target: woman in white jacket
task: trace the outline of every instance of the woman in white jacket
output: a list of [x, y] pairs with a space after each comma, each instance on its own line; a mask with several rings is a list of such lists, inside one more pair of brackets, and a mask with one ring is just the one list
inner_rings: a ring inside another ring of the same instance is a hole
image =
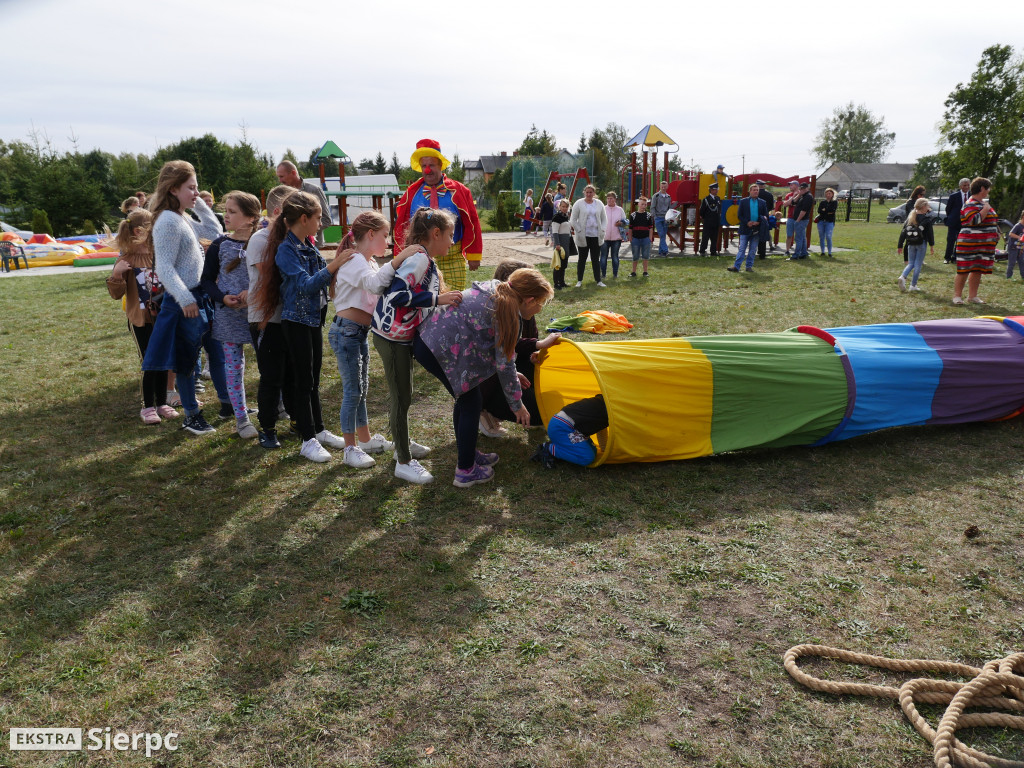
[[591, 259], [595, 281], [599, 287], [606, 287], [601, 278], [599, 259], [601, 247], [604, 241], [607, 221], [605, 207], [596, 197], [596, 190], [593, 185], [586, 185], [584, 192], [584, 197], [573, 204], [570, 219], [574, 234], [574, 239], [579, 251], [576, 288], [581, 288], [588, 255]]

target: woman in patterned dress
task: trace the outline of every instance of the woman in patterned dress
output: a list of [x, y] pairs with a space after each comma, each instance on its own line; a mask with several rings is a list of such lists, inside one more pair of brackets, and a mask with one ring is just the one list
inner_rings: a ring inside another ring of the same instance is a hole
[[997, 214], [987, 201], [992, 185], [990, 179], [979, 177], [972, 181], [970, 189], [971, 194], [961, 212], [961, 229], [957, 237], [956, 250], [957, 275], [955, 279], [953, 305], [965, 305], [962, 293], [965, 283], [968, 287], [967, 303], [980, 304], [986, 303], [977, 296], [981, 276], [992, 272], [999, 235]]

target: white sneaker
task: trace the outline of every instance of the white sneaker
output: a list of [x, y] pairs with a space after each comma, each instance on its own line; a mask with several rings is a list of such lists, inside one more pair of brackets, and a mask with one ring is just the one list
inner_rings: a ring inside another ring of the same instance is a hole
[[486, 436], [491, 437], [505, 437], [509, 431], [499, 424], [498, 422], [496, 427], [492, 428], [489, 424], [486, 418], [482, 412], [479, 422], [479, 431]]
[[908, 291], [915, 292], [919, 292], [921, 289], [918, 287], [920, 286], [912, 285], [908, 287]]
[[331, 454], [327, 452], [316, 438], [312, 438], [303, 442], [300, 449], [300, 456], [314, 462], [321, 463], [328, 462], [331, 458]]
[[422, 459], [427, 457], [431, 451], [430, 448], [417, 443], [414, 441], [410, 440], [410, 453], [413, 459]]
[[905, 277], [904, 278], [902, 275], [897, 278], [897, 284], [901, 292], [905, 292], [907, 289]]
[[575, 286], [577, 288], [581, 288], [583, 284], [582, 281], [578, 281]]
[[258, 432], [254, 425], [249, 421], [239, 424], [236, 423], [236, 431], [240, 438], [245, 439], [252, 439], [258, 437]]
[[342, 449], [346, 447], [344, 440], [338, 436], [325, 429], [315, 435], [321, 445], [336, 449]]
[[394, 449], [394, 443], [389, 441], [379, 434], [375, 434], [367, 442], [358, 441], [358, 447], [367, 454], [371, 454], [380, 453], [384, 451]]
[[359, 469], [369, 468], [376, 464], [375, 460], [370, 456], [359, 446], [345, 446], [344, 453], [343, 463], [348, 466]]
[[607, 287], [607, 285], [602, 281], [600, 282], [598, 282], [597, 285], [599, 287]]
[[414, 459], [407, 464], [396, 463], [394, 474], [396, 478], [405, 480], [415, 484], [425, 484], [430, 482], [435, 478]]

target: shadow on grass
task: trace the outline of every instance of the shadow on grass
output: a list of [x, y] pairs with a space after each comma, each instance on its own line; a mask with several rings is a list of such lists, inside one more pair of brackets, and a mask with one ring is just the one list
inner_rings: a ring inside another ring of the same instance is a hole
[[[114, 616], [130, 600], [146, 606], [141, 638], [157, 652], [169, 652], [204, 637], [215, 644], [220, 682], [240, 694], [282, 677], [310, 645], [339, 639], [354, 622], [376, 623], [384, 631], [433, 643], [442, 631], [469, 631], [489, 609], [474, 572], [494, 542], [512, 531], [541, 545], [565, 550], [577, 543], [664, 528], [698, 530], [716, 520], [779, 509], [860, 518], [888, 497], [984, 478], [1012, 435], [1019, 442], [1020, 420], [998, 424], [899, 429], [825, 447], [753, 451], [676, 463], [617, 465], [591, 470], [563, 464], [548, 472], [527, 460], [534, 446], [528, 440], [483, 441], [487, 448], [503, 450], [493, 483], [466, 491], [452, 488], [448, 479], [456, 454], [447, 423], [432, 457], [436, 482], [419, 488], [395, 481], [388, 456], [375, 469], [357, 473], [339, 464], [313, 465], [297, 457], [297, 440], [287, 437], [283, 451], [269, 453], [229, 435], [225, 423], [210, 439], [185, 436], [174, 422], [148, 429], [123, 417], [133, 389], [109, 387], [69, 402], [55, 442], [52, 411], [45, 407], [22, 412], [8, 425], [0, 453], [6, 511], [0, 521], [13, 546], [2, 576], [10, 585], [2, 598], [2, 621], [12, 653], [11, 670], [36, 663], [58, 641], [89, 637], [97, 616]], [[451, 404], [445, 400], [430, 413], [436, 420]], [[907, 472], [906, 456], [914, 456], [913, 473]]]

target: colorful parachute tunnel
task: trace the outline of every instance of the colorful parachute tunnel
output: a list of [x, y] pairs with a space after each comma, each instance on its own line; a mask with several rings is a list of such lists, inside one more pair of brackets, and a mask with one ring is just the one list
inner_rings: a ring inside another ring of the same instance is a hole
[[1010, 418], [1024, 409], [1024, 317], [983, 317], [821, 329], [806, 325], [778, 333], [747, 334], [631, 341], [575, 342], [566, 339], [548, 350], [537, 368], [535, 386], [544, 424], [566, 404], [601, 393], [608, 408], [609, 428], [597, 436], [598, 454], [593, 464], [679, 460], [746, 448], [825, 444], [896, 426], [961, 423]]

